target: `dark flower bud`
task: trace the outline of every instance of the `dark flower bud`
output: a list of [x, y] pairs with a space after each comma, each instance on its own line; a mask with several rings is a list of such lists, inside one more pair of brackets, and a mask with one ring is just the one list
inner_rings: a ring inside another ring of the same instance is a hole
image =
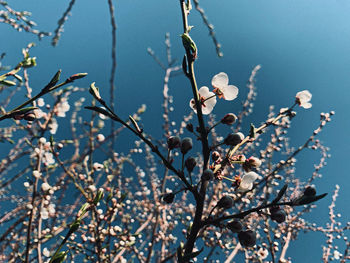
[[281, 223], [285, 221], [286, 217], [286, 215], [284, 211], [283, 210], [279, 210], [274, 213], [271, 213], [271, 216], [270, 216], [272, 220], [278, 222], [276, 223]]
[[186, 126], [186, 128], [189, 132], [193, 132], [194, 130], [193, 129], [193, 125], [190, 123], [189, 122]]
[[270, 207], [269, 210], [271, 214], [275, 213], [279, 211], [280, 211], [280, 207], [278, 206], [272, 206], [274, 207]]
[[169, 149], [171, 150], [175, 148], [179, 148], [181, 143], [181, 141], [180, 137], [176, 136], [172, 136], [168, 138], [167, 143]]
[[210, 169], [206, 169], [203, 173], [201, 178], [203, 182], [204, 181], [207, 181], [212, 180], [212, 179], [214, 175], [213, 171]]
[[234, 203], [234, 201], [232, 197], [227, 195], [224, 195], [219, 201], [217, 204], [217, 207], [221, 208], [228, 209], [232, 207]]
[[239, 133], [232, 133], [227, 136], [224, 140], [224, 142], [227, 146], [228, 145], [234, 146], [240, 143], [244, 139], [244, 135], [242, 133], [238, 132]]
[[175, 195], [175, 194], [171, 192], [172, 193], [167, 193], [163, 195], [163, 201], [167, 203], [167, 204], [171, 204], [173, 202]]
[[32, 121], [36, 119], [36, 115], [32, 112], [25, 114], [23, 118], [25, 119], [23, 120]]
[[243, 231], [239, 232], [238, 237], [240, 244], [244, 247], [251, 247], [255, 245], [256, 243], [256, 237], [255, 233], [251, 230], [245, 230], [247, 231]]
[[237, 220], [234, 220], [230, 222], [226, 225], [228, 229], [229, 229], [234, 233], [238, 233], [242, 231], [243, 227], [241, 223]]
[[218, 160], [220, 157], [220, 153], [216, 151], [213, 151], [211, 155], [212, 159], [214, 162]]
[[188, 151], [192, 149], [193, 143], [192, 144], [192, 139], [188, 137], [184, 138], [181, 142], [181, 153], [185, 155]]
[[185, 166], [187, 169], [190, 174], [193, 170], [197, 163], [196, 164], [196, 159], [192, 157], [188, 157], [190, 158], [187, 158], [185, 162]]
[[221, 123], [228, 125], [232, 125], [237, 120], [237, 116], [236, 115], [232, 113], [230, 113], [226, 114], [221, 120]]
[[307, 196], [314, 196], [316, 195], [316, 191], [315, 187], [311, 186], [308, 186], [304, 191], [304, 195]]

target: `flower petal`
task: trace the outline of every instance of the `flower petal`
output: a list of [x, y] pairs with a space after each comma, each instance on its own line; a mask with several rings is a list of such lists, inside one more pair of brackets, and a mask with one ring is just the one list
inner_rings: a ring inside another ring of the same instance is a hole
[[224, 87], [226, 87], [227, 86], [229, 81], [228, 76], [226, 73], [222, 72], [218, 73], [220, 74], [215, 75], [212, 79], [212, 86], [219, 88]]
[[296, 94], [296, 98], [298, 98], [302, 104], [302, 102], [307, 102], [311, 100], [312, 96], [312, 95], [308, 90], [304, 90], [302, 91], [301, 91]]
[[224, 99], [226, 100], [230, 100], [228, 101], [234, 100], [237, 96], [239, 91], [237, 87], [233, 85], [229, 85], [223, 88], [222, 89], [223, 95], [224, 93]]
[[193, 110], [196, 114], [197, 113], [196, 106], [195, 108], [195, 103], [194, 99], [191, 99], [189, 105]]
[[243, 175], [242, 179], [241, 184], [243, 183], [248, 184], [252, 183], [257, 179], [258, 175], [258, 174], [252, 171], [250, 172], [249, 172]]
[[210, 93], [215, 94], [211, 92], [210, 92], [208, 87], [206, 86], [202, 86], [198, 91], [201, 96], [205, 98], [212, 96], [210, 95], [208, 94]]
[[306, 109], [308, 109], [312, 107], [312, 104], [308, 102], [304, 102], [306, 103], [302, 103], [300, 106]]
[[[213, 97], [204, 102], [204, 105], [206, 106], [202, 106], [202, 113], [205, 115], [209, 114], [213, 109], [217, 101], [216, 98], [216, 96]], [[211, 93], [213, 94], [211, 95], [215, 95], [214, 93], [210, 92]]]

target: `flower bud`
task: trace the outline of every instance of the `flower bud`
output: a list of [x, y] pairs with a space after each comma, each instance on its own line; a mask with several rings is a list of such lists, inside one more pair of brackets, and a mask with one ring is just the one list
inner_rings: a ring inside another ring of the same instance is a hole
[[214, 175], [213, 171], [210, 169], [206, 169], [203, 173], [201, 179], [203, 181], [207, 181], [212, 180], [212, 179]]
[[227, 195], [224, 195], [219, 201], [217, 204], [217, 207], [221, 208], [228, 209], [232, 207], [234, 203], [234, 201], [232, 197]]
[[244, 164], [243, 165], [243, 169], [248, 172], [249, 171], [253, 168], [257, 168], [261, 166], [262, 162], [261, 160], [255, 157], [251, 157], [247, 159], [246, 159]]
[[180, 146], [181, 141], [180, 137], [176, 136], [172, 136], [168, 138], [167, 143], [169, 149], [171, 150], [175, 148], [179, 148]]
[[31, 112], [26, 114], [25, 114], [23, 118], [25, 119], [23, 120], [32, 121], [36, 119], [36, 117], [35, 113]]
[[237, 220], [234, 220], [230, 222], [226, 225], [228, 229], [229, 229], [234, 233], [238, 233], [242, 231], [243, 227], [241, 223]]
[[311, 186], [308, 186], [304, 191], [304, 195], [307, 196], [314, 196], [316, 195], [316, 191], [315, 187]]
[[196, 159], [192, 157], [188, 157], [190, 158], [187, 158], [185, 162], [185, 166], [189, 173], [191, 173], [196, 165], [197, 163], [196, 164]]
[[286, 217], [286, 215], [284, 211], [283, 210], [279, 210], [273, 213], [271, 213], [271, 216], [270, 216], [272, 220], [278, 222], [276, 223], [281, 223], [285, 221]]
[[175, 194], [171, 192], [172, 193], [167, 193], [163, 195], [163, 201], [167, 203], [167, 204], [171, 204], [173, 202], [175, 195]]
[[221, 120], [221, 123], [228, 125], [232, 125], [237, 120], [237, 116], [236, 115], [232, 113], [230, 113], [226, 114]]
[[185, 155], [188, 151], [192, 149], [193, 143], [192, 144], [192, 139], [188, 137], [184, 138], [181, 142], [181, 153]]
[[236, 133], [232, 133], [227, 136], [224, 140], [224, 143], [227, 145], [234, 146], [240, 143], [244, 139], [244, 135], [240, 132]]
[[256, 243], [256, 237], [255, 233], [251, 230], [245, 230], [247, 231], [243, 231], [239, 232], [238, 237], [240, 244], [244, 247], [251, 247], [255, 245]]

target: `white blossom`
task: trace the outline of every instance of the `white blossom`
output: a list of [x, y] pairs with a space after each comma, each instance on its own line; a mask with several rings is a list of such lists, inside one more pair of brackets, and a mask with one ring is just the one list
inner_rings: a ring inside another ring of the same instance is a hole
[[239, 91], [237, 87], [233, 85], [229, 85], [229, 81], [228, 76], [226, 73], [222, 72], [213, 77], [212, 80], [212, 85], [214, 88], [214, 93], [218, 95], [219, 98], [222, 98], [229, 101], [234, 100], [237, 96]]
[[50, 251], [45, 247], [43, 250], [43, 255], [46, 257], [50, 257]]
[[251, 172], [245, 173], [243, 176], [239, 186], [238, 189], [239, 192], [243, 192], [251, 190], [253, 188], [253, 184], [256, 179], [258, 178], [258, 174], [252, 171]]
[[66, 112], [68, 112], [70, 108], [70, 106], [67, 100], [67, 98], [62, 98], [60, 102], [60, 103], [57, 104], [57, 110], [56, 115], [59, 117], [64, 117], [66, 116]]
[[308, 90], [304, 90], [299, 92], [296, 94], [296, 103], [300, 106], [306, 109], [308, 109], [312, 107], [312, 105], [309, 101], [311, 100], [312, 96], [312, 95]]
[[50, 190], [51, 186], [47, 183], [45, 182], [41, 185], [41, 189], [45, 192], [49, 190]]
[[[205, 86], [204, 86], [199, 89], [200, 102], [202, 110], [202, 113], [205, 115], [209, 114], [213, 109], [216, 103], [216, 97], [215, 93], [209, 91], [209, 88]], [[197, 111], [194, 98], [193, 100], [192, 98], [190, 102], [190, 107], [192, 108], [195, 113], [197, 113]]]

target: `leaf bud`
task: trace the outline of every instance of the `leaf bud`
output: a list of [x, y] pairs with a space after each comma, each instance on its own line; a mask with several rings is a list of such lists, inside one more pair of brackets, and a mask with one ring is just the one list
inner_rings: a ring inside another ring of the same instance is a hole
[[227, 136], [224, 140], [224, 143], [227, 145], [234, 146], [240, 143], [244, 138], [244, 137], [243, 133], [239, 132], [237, 133], [232, 133]]
[[237, 118], [237, 116], [236, 115], [232, 113], [230, 113], [226, 114], [221, 120], [221, 123], [228, 125], [231, 125], [236, 122]]
[[176, 136], [172, 136], [168, 138], [167, 143], [169, 149], [171, 150], [175, 148], [179, 148], [181, 143], [181, 141], [180, 137]]
[[243, 231], [239, 232], [238, 237], [240, 244], [244, 247], [251, 247], [255, 245], [256, 243], [256, 237], [255, 233], [251, 230], [245, 230], [247, 231]]
[[185, 162], [185, 166], [189, 173], [191, 173], [196, 165], [197, 163], [196, 164], [196, 159], [194, 157], [190, 157], [188, 158], [187, 158]]
[[193, 143], [192, 144], [192, 139], [188, 137], [184, 138], [181, 142], [181, 153], [185, 155], [188, 151], [192, 149]]
[[69, 82], [73, 82], [75, 80], [83, 78], [89, 74], [87, 73], [76, 73], [78, 74], [74, 74], [69, 77], [66, 81]]
[[218, 201], [217, 206], [217, 207], [221, 208], [228, 209], [232, 207], [234, 203], [234, 201], [232, 197], [227, 195], [225, 195]]

